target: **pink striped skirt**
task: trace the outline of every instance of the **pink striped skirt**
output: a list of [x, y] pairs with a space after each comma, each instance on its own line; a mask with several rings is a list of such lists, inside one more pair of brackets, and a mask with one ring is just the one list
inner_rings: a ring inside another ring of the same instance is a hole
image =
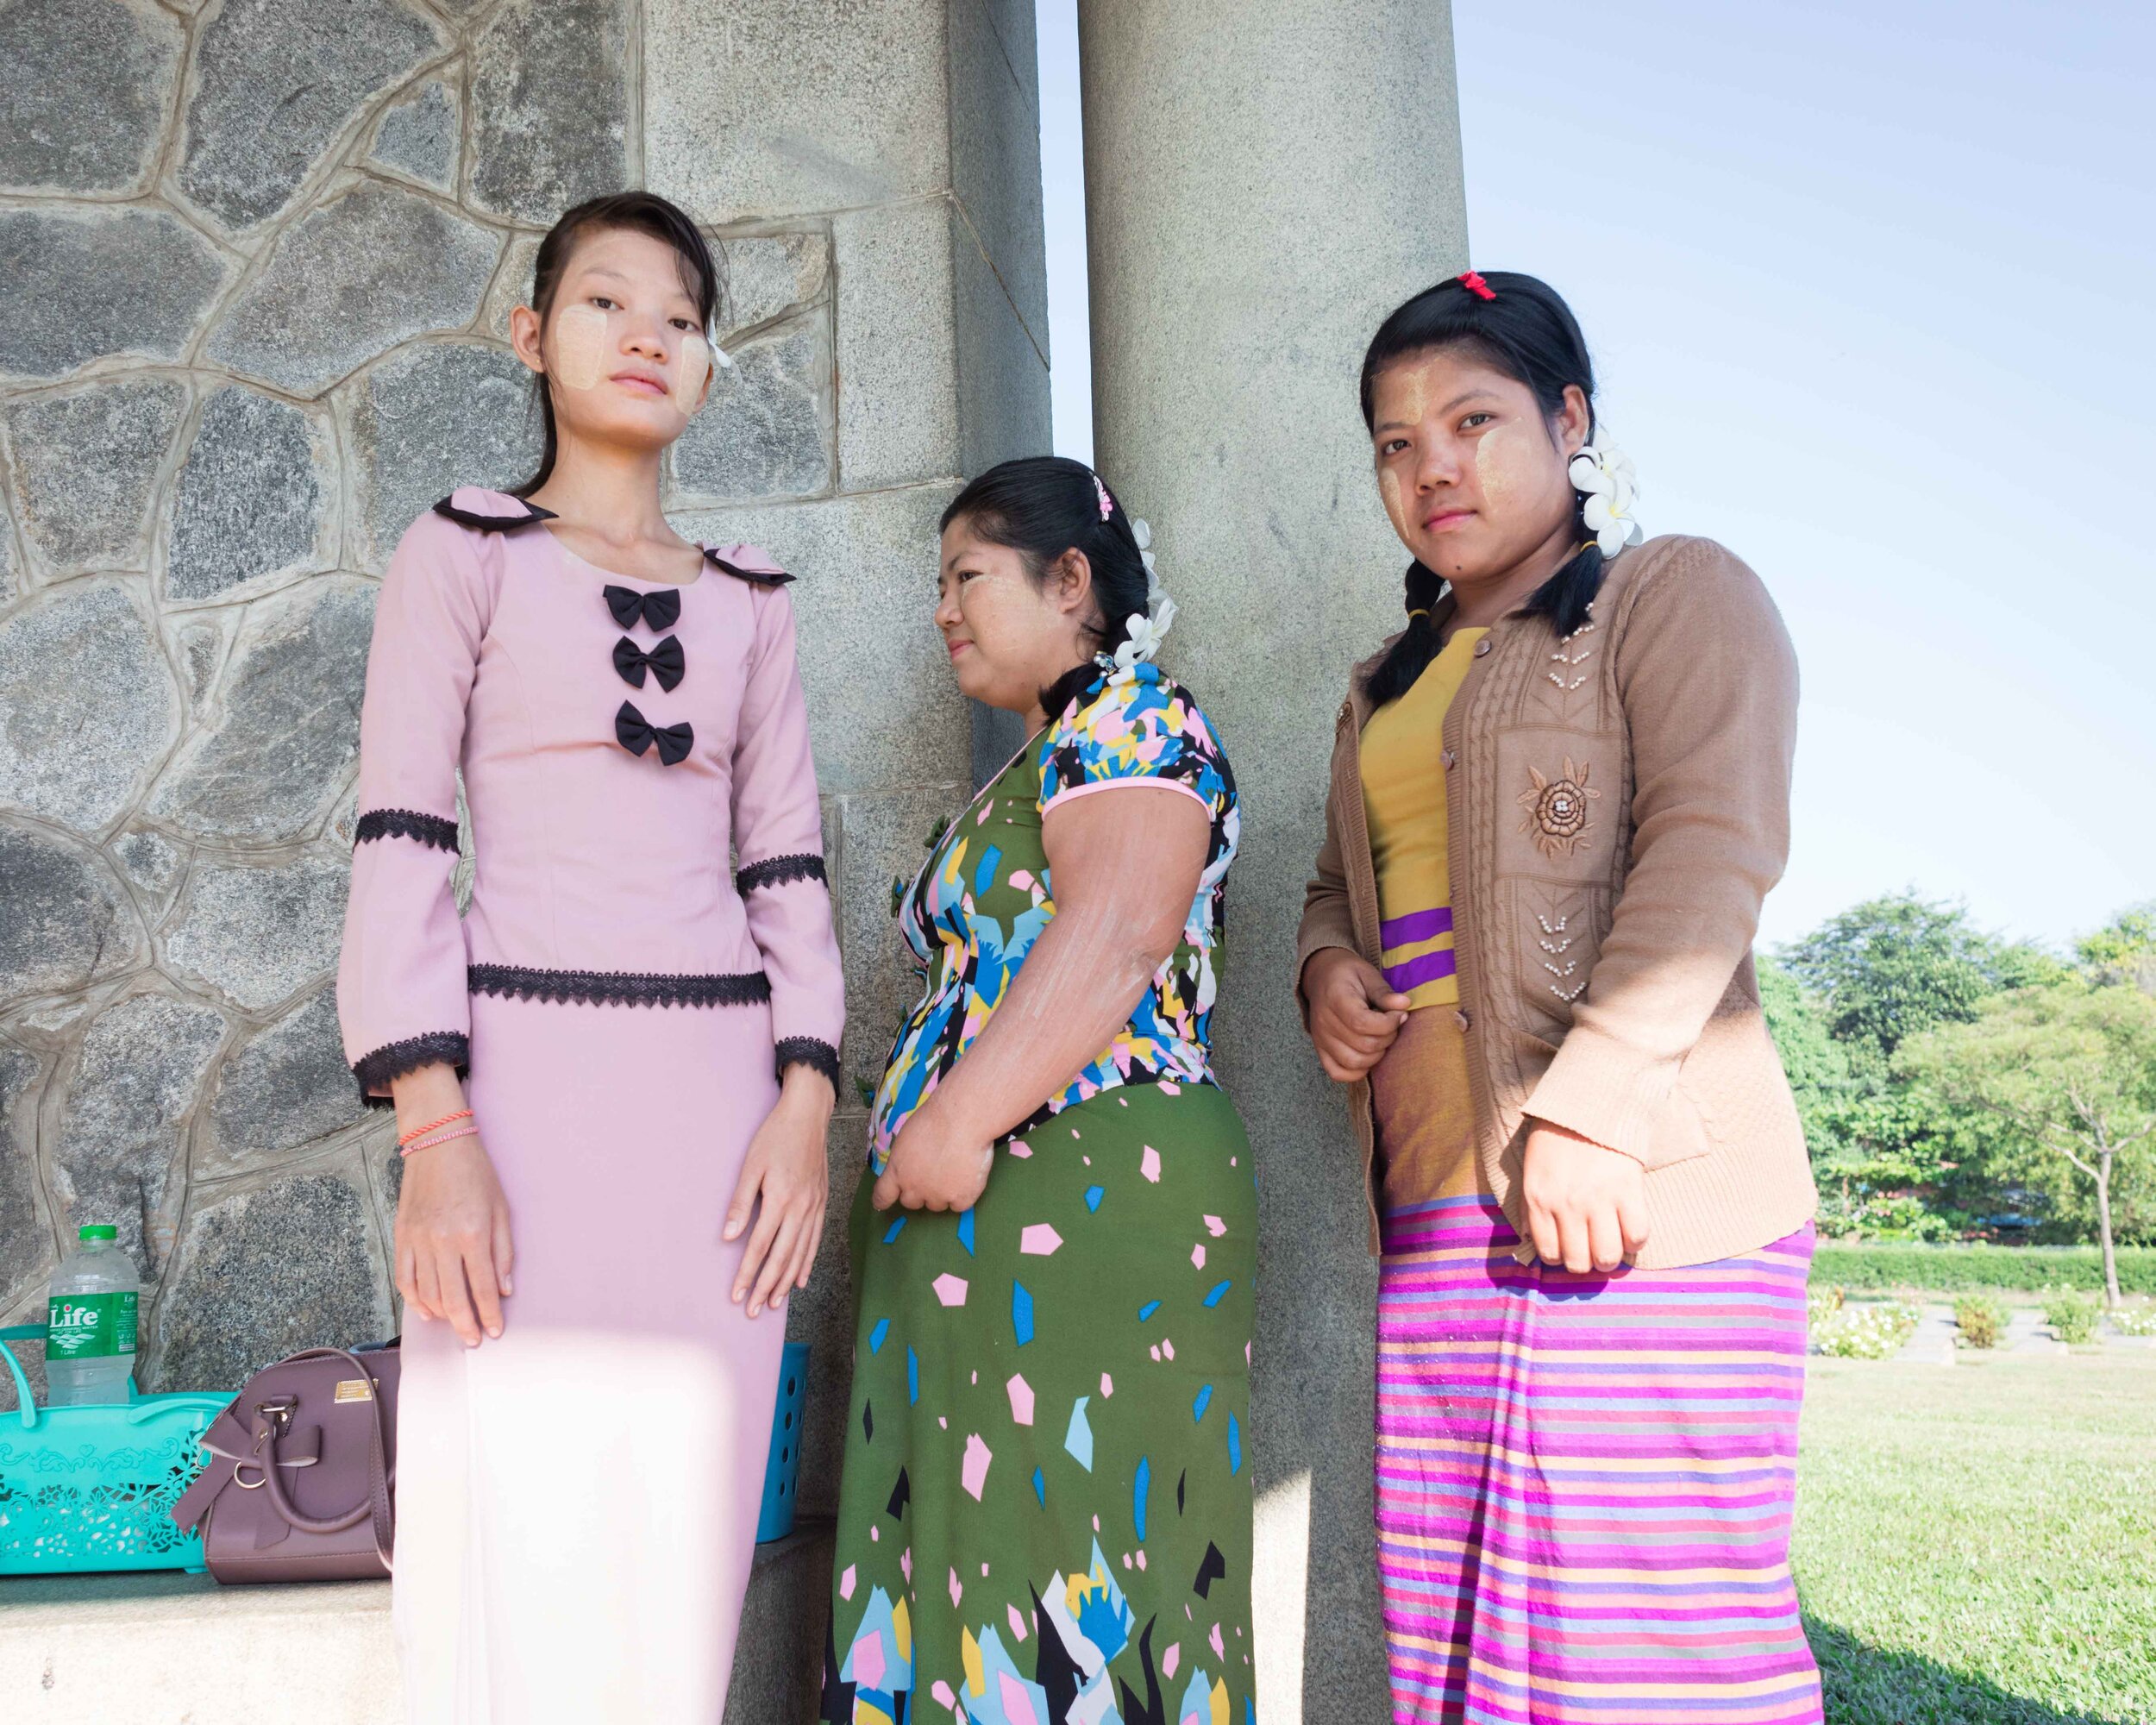
[[1376, 1515], [1395, 1721], [1520, 1725], [1816, 1725], [1822, 1716], [1818, 1672], [1802, 1632], [1788, 1555], [1806, 1342], [1805, 1298], [1812, 1226], [1748, 1255], [1681, 1270], [1578, 1276], [1514, 1261], [1517, 1237], [1489, 1197], [1469, 1196], [1394, 1208], [1384, 1216], [1378, 1320]]

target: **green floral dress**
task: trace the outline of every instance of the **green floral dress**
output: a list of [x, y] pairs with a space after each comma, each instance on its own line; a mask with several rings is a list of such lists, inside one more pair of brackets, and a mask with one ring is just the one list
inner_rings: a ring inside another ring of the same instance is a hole
[[1016, 759], [946, 831], [899, 905], [902, 926], [924, 972], [924, 996], [898, 1035], [872, 1120], [872, 1169], [883, 1168], [897, 1132], [994, 1012], [1055, 906], [1041, 827], [1045, 812], [1062, 800], [1145, 781], [1198, 797], [1212, 817], [1211, 852], [1179, 946], [1109, 1048], [1001, 1145], [983, 1197], [963, 1214], [874, 1211], [864, 1178], [852, 1218], [856, 1356], [822, 1718], [856, 1725], [951, 1719], [993, 1725], [1252, 1725], [1255, 1662], [1250, 1628], [1251, 1501], [1247, 1419], [1257, 1212], [1250, 1149], [1238, 1117], [1210, 1073], [1208, 1036], [1225, 881], [1239, 827], [1234, 783], [1210, 725], [1188, 693], [1148, 663], [1107, 675]]

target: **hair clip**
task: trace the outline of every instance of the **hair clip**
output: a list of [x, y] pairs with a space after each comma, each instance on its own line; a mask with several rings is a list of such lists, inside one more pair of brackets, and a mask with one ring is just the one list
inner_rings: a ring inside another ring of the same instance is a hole
[[1110, 519], [1112, 512], [1113, 504], [1110, 494], [1098, 474], [1091, 475], [1097, 496], [1100, 519], [1105, 523]]
[[1484, 301], [1492, 301], [1497, 297], [1479, 273], [1470, 268], [1456, 278], [1470, 292]]

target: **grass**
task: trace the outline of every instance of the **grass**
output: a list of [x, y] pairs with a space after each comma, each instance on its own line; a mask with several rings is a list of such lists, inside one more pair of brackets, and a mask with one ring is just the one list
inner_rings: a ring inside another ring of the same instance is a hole
[[1818, 1358], [1809, 1364], [1793, 1561], [1833, 1725], [2156, 1725], [2156, 1349], [2115, 1347], [2070, 1357], [1963, 1354], [1956, 1366]]

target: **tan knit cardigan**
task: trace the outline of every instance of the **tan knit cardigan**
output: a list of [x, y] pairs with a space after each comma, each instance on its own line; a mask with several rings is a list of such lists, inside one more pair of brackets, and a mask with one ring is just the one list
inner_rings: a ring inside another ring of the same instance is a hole
[[[1751, 949], [1763, 900], [1784, 868], [1797, 690], [1795, 656], [1773, 601], [1749, 568], [1712, 541], [1670, 536], [1622, 553], [1608, 566], [1588, 624], [1561, 641], [1547, 618], [1514, 611], [1487, 634], [1442, 729], [1462, 1019], [1482, 1174], [1524, 1239], [1518, 1177], [1528, 1125], [1547, 1120], [1636, 1157], [1645, 1165], [1651, 1238], [1636, 1261], [1643, 1268], [1681, 1267], [1757, 1250], [1812, 1217], [1817, 1201], [1796, 1107], [1762, 1014]], [[1340, 945], [1379, 963], [1378, 903], [1361, 790], [1359, 737], [1371, 708], [1361, 688], [1375, 659], [1357, 668], [1338, 720], [1324, 842], [1300, 923], [1294, 975], [1318, 950]], [[1357, 1082], [1351, 1101], [1369, 1182], [1376, 1141], [1369, 1088]]]

